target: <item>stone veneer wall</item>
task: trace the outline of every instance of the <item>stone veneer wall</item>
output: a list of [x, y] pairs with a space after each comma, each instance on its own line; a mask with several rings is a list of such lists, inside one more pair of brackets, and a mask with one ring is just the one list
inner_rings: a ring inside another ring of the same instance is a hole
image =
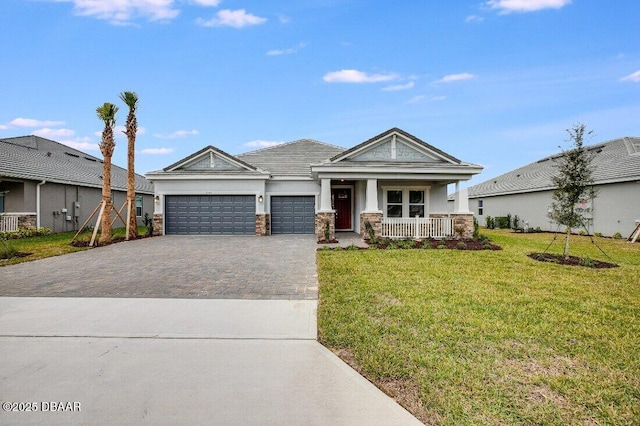
[[256, 214], [256, 235], [261, 236], [266, 236], [270, 235], [270, 214]]
[[153, 235], [155, 236], [159, 235], [163, 235], [163, 215], [161, 214], [155, 214], [154, 212], [153, 219]]
[[330, 233], [330, 239], [333, 240], [335, 239], [335, 212], [320, 212], [315, 214], [315, 233], [318, 241], [324, 240], [324, 236], [325, 226], [326, 220], [329, 220], [330, 226], [329, 225]]
[[18, 227], [21, 228], [36, 228], [37, 224], [37, 214], [33, 213], [27, 213], [25, 214], [20, 214], [18, 217]]
[[382, 229], [381, 223], [383, 215], [382, 213], [368, 213], [364, 212], [360, 214], [360, 232], [363, 238], [369, 238], [366, 230], [365, 223], [367, 220], [371, 224], [374, 231], [375, 237], [380, 237]]
[[[454, 219], [454, 230], [459, 228], [463, 228], [462, 238], [467, 239], [473, 238], [473, 234], [474, 226], [473, 222], [474, 214], [459, 214], [453, 213], [449, 215]], [[456, 230], [455, 235], [457, 236], [459, 235]]]

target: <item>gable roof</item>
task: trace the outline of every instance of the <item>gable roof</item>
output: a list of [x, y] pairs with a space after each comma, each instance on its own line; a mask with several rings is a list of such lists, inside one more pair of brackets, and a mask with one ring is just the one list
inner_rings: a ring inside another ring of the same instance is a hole
[[441, 159], [449, 163], [460, 164], [460, 160], [408, 133], [398, 128], [394, 127], [349, 149], [341, 152], [330, 159], [331, 162], [339, 162], [349, 157], [353, 154], [366, 149], [370, 146], [375, 145], [386, 138], [395, 134], [401, 136], [406, 140], [415, 144], [420, 148]]
[[[640, 137], [625, 137], [598, 144], [584, 147], [594, 155], [592, 163], [593, 173], [592, 177], [595, 184], [602, 184], [640, 180]], [[528, 192], [540, 191], [554, 189], [550, 178], [557, 173], [554, 160], [560, 158], [562, 154], [547, 157], [476, 185], [469, 187], [469, 196], [474, 198]]]
[[311, 176], [311, 164], [322, 162], [344, 151], [344, 148], [309, 139], [299, 140], [270, 147], [238, 155], [237, 158], [250, 163], [277, 176]]
[[[0, 139], [0, 177], [30, 180], [34, 180], [91, 187], [102, 188], [103, 160], [57, 142], [37, 136], [32, 135]], [[112, 164], [111, 189], [127, 191], [127, 170]], [[150, 182], [140, 175], [136, 174], [135, 179], [135, 188], [137, 192], [153, 194], [153, 188]]]
[[210, 152], [215, 153], [230, 163], [234, 163], [238, 166], [243, 169], [244, 172], [259, 172], [259, 170], [254, 166], [245, 162], [240, 159], [217, 148], [211, 145], [210, 145], [182, 159], [163, 169], [163, 171], [168, 172], [175, 171], [204, 155]]

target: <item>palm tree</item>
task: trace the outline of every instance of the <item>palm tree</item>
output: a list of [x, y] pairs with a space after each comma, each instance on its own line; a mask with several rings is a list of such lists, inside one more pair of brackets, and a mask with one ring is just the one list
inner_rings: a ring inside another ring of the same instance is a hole
[[96, 112], [99, 119], [103, 121], [105, 126], [102, 132], [102, 141], [99, 146], [104, 158], [102, 197], [102, 201], [104, 204], [104, 210], [101, 221], [101, 225], [102, 229], [99, 241], [101, 244], [110, 242], [112, 238], [111, 225], [111, 212], [112, 208], [111, 193], [111, 161], [115, 145], [113, 130], [115, 126], [118, 107], [113, 104], [105, 102], [102, 106], [96, 108]]
[[124, 131], [128, 140], [128, 155], [127, 182], [128, 224], [127, 226], [128, 230], [126, 239], [133, 239], [137, 238], [137, 225], [135, 199], [135, 178], [134, 163], [135, 141], [137, 130], [137, 124], [136, 111], [139, 98], [135, 92], [126, 91], [119, 94], [120, 99], [128, 106], [129, 110], [126, 122], [126, 130]]

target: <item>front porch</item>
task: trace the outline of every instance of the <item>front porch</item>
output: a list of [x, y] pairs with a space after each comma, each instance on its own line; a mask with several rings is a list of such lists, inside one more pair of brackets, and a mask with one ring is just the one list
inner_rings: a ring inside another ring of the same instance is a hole
[[[353, 231], [365, 238], [369, 237], [367, 228], [371, 229], [377, 238], [412, 239], [471, 238], [473, 234], [473, 214], [469, 212], [466, 191], [457, 191], [454, 212], [446, 212], [447, 182], [438, 181], [396, 180], [369, 179], [321, 179], [320, 203], [316, 212], [316, 235], [319, 241], [332, 241], [343, 231]], [[459, 190], [459, 182], [454, 182]]]

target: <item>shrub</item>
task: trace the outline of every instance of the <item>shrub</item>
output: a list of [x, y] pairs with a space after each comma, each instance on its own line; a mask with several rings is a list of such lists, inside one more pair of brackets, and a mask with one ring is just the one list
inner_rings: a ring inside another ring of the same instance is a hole
[[325, 220], [324, 235], [324, 240], [328, 242], [331, 238], [330, 225], [330, 220], [328, 219]]
[[513, 218], [512, 225], [513, 229], [517, 229], [519, 228], [520, 220], [519, 216], [517, 215], [516, 214]]
[[455, 233], [457, 234], [458, 238], [462, 238], [465, 230], [464, 226], [456, 226], [454, 229]]
[[615, 239], [621, 239], [622, 237], [622, 236], [620, 232], [616, 232], [612, 237]]
[[500, 229], [509, 229], [510, 227], [511, 218], [509, 214], [508, 216], [496, 217], [494, 220], [494, 226]]
[[461, 241], [457, 243], [456, 248], [459, 250], [465, 250], [467, 248], [465, 243], [462, 241]]
[[586, 231], [584, 230], [580, 230], [579, 233], [580, 236], [584, 236], [587, 235]]
[[371, 244], [375, 244], [377, 243], [377, 239], [375, 235], [375, 232], [371, 224], [367, 219], [364, 223], [365, 229], [371, 243]]
[[495, 223], [494, 219], [490, 216], [486, 216], [486, 228], [489, 229], [494, 229], [495, 227]]
[[594, 267], [595, 264], [593, 260], [588, 257], [582, 257], [584, 258], [580, 258], [579, 263], [580, 266], [593, 267]]
[[415, 244], [415, 242], [414, 241], [410, 239], [405, 239], [407, 240], [398, 240], [397, 243], [398, 248], [405, 249], [410, 249], [414, 248]]
[[355, 244], [353, 243], [351, 244], [344, 249], [346, 250], [359, 250], [358, 246]]
[[14, 257], [18, 254], [18, 250], [6, 241], [1, 239], [0, 240], [0, 259], [9, 259]]
[[147, 229], [146, 231], [146, 235], [148, 236], [152, 236], [153, 234], [153, 220], [149, 215], [148, 213], [145, 213], [144, 218], [144, 224]]
[[479, 225], [478, 221], [476, 217], [474, 217], [473, 220], [473, 239], [479, 239], [480, 237], [479, 229]]
[[596, 232], [593, 234], [597, 237], [602, 237], [602, 233], [600, 232]]
[[52, 233], [51, 229], [43, 227], [36, 228], [19, 228], [18, 231], [6, 232], [0, 232], [0, 240], [19, 239], [33, 237], [35, 236], [48, 235]]

